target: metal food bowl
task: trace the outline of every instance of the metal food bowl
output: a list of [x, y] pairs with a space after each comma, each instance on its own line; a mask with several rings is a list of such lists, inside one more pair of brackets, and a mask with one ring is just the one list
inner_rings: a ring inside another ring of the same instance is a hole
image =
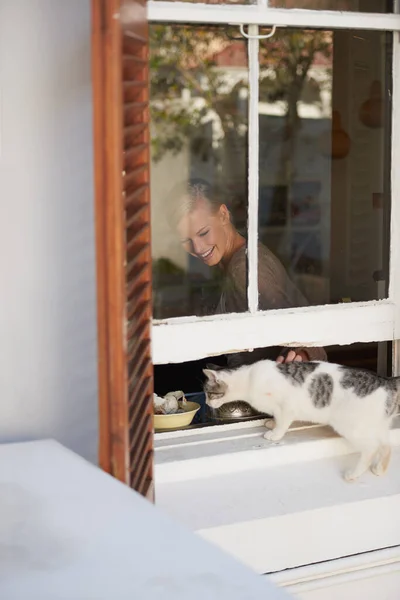
[[240, 421], [244, 421], [256, 418], [264, 418], [267, 416], [252, 409], [249, 404], [243, 401], [238, 401], [226, 404], [217, 409], [212, 408], [206, 404], [206, 398], [204, 392], [185, 393], [187, 400], [192, 400], [199, 403], [201, 405], [201, 409], [194, 419], [194, 424], [203, 423], [227, 424]]
[[257, 417], [261, 418], [266, 416], [254, 410], [250, 405], [243, 401], [237, 401], [235, 402], [228, 403], [216, 409], [207, 406], [207, 413], [210, 420], [214, 422], [223, 423], [238, 421], [243, 421], [253, 419]]

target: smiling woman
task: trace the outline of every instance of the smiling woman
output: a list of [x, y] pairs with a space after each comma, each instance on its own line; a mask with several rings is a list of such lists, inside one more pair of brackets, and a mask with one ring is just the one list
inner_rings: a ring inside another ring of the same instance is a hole
[[[246, 256], [245, 252], [246, 242], [244, 237], [235, 227], [226, 204], [222, 202], [217, 191], [212, 189], [206, 181], [199, 179], [193, 179], [173, 188], [168, 201], [169, 220], [181, 242], [182, 246], [186, 252], [210, 267], [218, 266], [220, 275], [219, 292], [214, 299], [214, 303], [208, 301], [202, 308], [202, 314], [211, 314], [231, 312], [242, 312], [247, 310], [246, 273]], [[241, 267], [235, 282], [233, 276], [232, 265], [237, 264], [238, 259]], [[235, 294], [235, 288], [239, 288], [241, 292], [240, 302], [230, 302]]]
[[186, 183], [175, 187], [171, 193], [169, 203], [171, 224], [175, 227], [185, 251], [210, 266], [227, 265], [236, 251], [245, 246], [245, 238], [235, 229], [227, 206], [218, 199], [218, 195], [212, 190], [210, 185], [205, 180], [193, 179]]

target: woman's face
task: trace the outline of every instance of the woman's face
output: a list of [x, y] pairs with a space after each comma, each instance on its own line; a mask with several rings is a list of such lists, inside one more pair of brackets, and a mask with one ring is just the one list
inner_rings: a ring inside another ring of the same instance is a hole
[[231, 230], [229, 212], [225, 205], [221, 205], [218, 210], [213, 212], [212, 206], [206, 199], [197, 201], [193, 210], [182, 218], [178, 225], [178, 232], [184, 249], [190, 254], [200, 259], [209, 266], [217, 265], [223, 258], [228, 248], [231, 234]]

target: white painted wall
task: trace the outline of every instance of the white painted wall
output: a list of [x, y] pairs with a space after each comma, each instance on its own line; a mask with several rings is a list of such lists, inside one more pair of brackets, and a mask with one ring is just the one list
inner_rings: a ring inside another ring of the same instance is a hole
[[96, 319], [95, 308], [95, 250], [94, 246], [92, 128], [90, 57], [90, 0], [0, 0], [0, 364], [0, 442], [52, 436], [88, 459], [96, 460], [97, 432]]

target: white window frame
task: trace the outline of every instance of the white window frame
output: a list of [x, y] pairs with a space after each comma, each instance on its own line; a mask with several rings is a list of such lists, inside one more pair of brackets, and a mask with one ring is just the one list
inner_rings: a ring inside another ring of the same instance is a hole
[[[345, 564], [332, 559], [341, 556], [370, 552], [356, 559], [370, 571], [371, 550], [377, 550], [375, 561], [386, 563], [385, 548], [398, 543], [398, 532], [394, 527], [400, 494], [386, 495], [377, 484], [369, 501], [364, 498], [365, 486], [355, 487], [351, 502], [345, 500], [327, 505], [314, 493], [308, 494], [314, 504], [304, 511], [299, 510], [296, 494], [291, 493], [291, 480], [283, 474], [293, 465], [305, 475], [309, 488], [313, 491], [321, 460], [335, 459], [335, 471], [327, 467], [324, 486], [331, 493], [345, 485], [340, 478], [339, 461], [352, 450], [341, 440], [319, 427], [294, 424], [281, 445], [265, 445], [261, 420], [192, 430], [155, 434], [155, 477], [157, 503], [170, 514], [179, 513], [179, 519], [202, 536], [234, 555], [260, 573], [285, 569], [283, 574], [274, 575], [278, 584], [288, 586], [316, 579], [321, 588], [327, 586], [338, 572], [353, 568], [354, 559], [346, 559]], [[152, 330], [153, 358], [155, 364], [189, 361], [211, 355], [271, 345], [314, 346], [359, 342], [399, 340], [400, 336], [400, 236], [400, 173], [394, 167], [400, 163], [400, 37], [396, 33], [393, 37], [393, 77], [391, 179], [390, 274], [388, 299], [379, 301], [257, 312], [256, 271], [250, 276], [249, 289], [250, 311], [245, 314], [218, 315], [205, 318], [187, 317], [154, 322]], [[400, 16], [350, 13], [267, 9], [264, 0], [259, 0], [259, 6], [234, 6], [149, 2], [149, 20], [160, 22], [248, 24], [253, 35], [260, 25], [286, 25], [304, 27], [373, 29], [400, 32]], [[253, 102], [249, 109], [249, 127], [251, 131], [249, 166], [249, 264], [255, 266], [257, 241], [258, 165], [258, 148], [258, 95], [253, 94]], [[249, 480], [242, 503], [238, 502], [243, 485], [243, 473], [253, 472], [254, 482], [267, 481], [277, 465], [282, 478], [281, 491], [274, 490], [276, 503], [283, 502], [284, 510], [271, 514], [269, 487], [264, 495], [255, 493]], [[232, 485], [223, 491], [218, 506], [214, 506], [216, 481], [228, 475]], [[304, 564], [304, 546], [298, 541], [308, 539], [309, 562], [319, 564], [302, 570], [294, 567]], [[198, 514], [213, 514], [213, 526], [203, 529], [197, 525]], [[400, 374], [400, 343], [394, 342], [393, 367], [395, 374]], [[400, 422], [398, 418], [392, 432], [392, 445], [400, 447]], [[249, 65], [251, 85], [258, 91], [258, 69]], [[249, 40], [249, 56], [258, 54], [258, 40]], [[226, 525], [226, 510], [234, 511]], [[398, 470], [392, 473], [394, 489]], [[399, 560], [397, 551], [390, 561]], [[238, 494], [233, 504], [231, 493]]]
[[[383, 300], [265, 311], [258, 311], [257, 272], [258, 212], [258, 44], [258, 40], [253, 38], [248, 41], [249, 67], [249, 188], [248, 205], [249, 311], [242, 314], [214, 315], [210, 317], [184, 317], [153, 321], [152, 334], [153, 363], [158, 364], [177, 363], [209, 356], [277, 345], [288, 346], [324, 346], [362, 342], [396, 341], [400, 338], [400, 273], [400, 175], [398, 167], [400, 163], [400, 46], [399, 33], [393, 33], [393, 80], [391, 150], [391, 199], [389, 287], [388, 298]], [[267, 8], [265, 0], [259, 0], [259, 5], [211, 5], [186, 2], [148, 2], [148, 18], [150, 22], [180, 23], [249, 24], [251, 36], [256, 35], [260, 26], [270, 27], [271, 25], [333, 29], [342, 28], [400, 32], [400, 14], [379, 14], [312, 10], [278, 9]], [[397, 350], [394, 367], [397, 373]]]

